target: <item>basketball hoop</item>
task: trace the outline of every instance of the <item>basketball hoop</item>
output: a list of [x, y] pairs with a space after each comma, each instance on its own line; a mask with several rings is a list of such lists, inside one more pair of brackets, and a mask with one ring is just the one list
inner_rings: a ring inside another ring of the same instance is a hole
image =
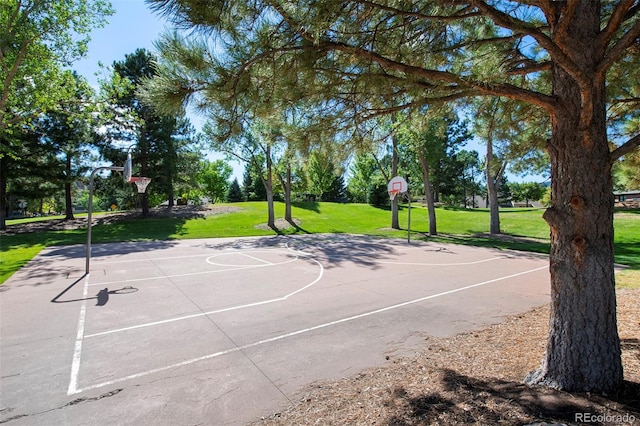
[[147, 187], [151, 181], [151, 178], [145, 177], [131, 177], [129, 181], [130, 182], [135, 183], [137, 187], [138, 193], [145, 193]]
[[393, 201], [398, 193], [404, 193], [408, 191], [408, 185], [406, 181], [403, 177], [397, 176], [389, 181], [388, 186], [388, 192], [390, 200]]

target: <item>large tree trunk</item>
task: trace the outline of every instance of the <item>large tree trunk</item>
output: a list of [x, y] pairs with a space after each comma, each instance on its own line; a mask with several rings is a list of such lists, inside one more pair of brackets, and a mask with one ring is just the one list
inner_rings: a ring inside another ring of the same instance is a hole
[[[526, 381], [573, 391], [610, 392], [620, 385], [623, 379], [620, 344], [617, 331], [614, 268], [613, 231], [613, 190], [611, 174], [611, 162], [606, 134], [605, 91], [604, 79], [593, 78], [593, 85], [581, 89], [573, 78], [557, 65], [552, 70], [555, 95], [559, 103], [552, 121], [552, 137], [547, 146], [551, 161], [552, 205], [543, 215], [551, 230], [550, 267], [551, 281], [551, 316], [547, 349], [540, 369], [530, 374]], [[577, 53], [570, 58], [583, 70], [595, 70], [595, 36], [599, 31], [598, 2], [581, 1], [565, 36], [574, 47], [571, 51]], [[591, 103], [594, 109], [587, 110]]]
[[169, 179], [168, 188], [168, 208], [171, 209], [174, 205], [175, 207], [175, 193], [173, 187], [173, 179], [170, 175]]
[[493, 162], [494, 158], [493, 153], [493, 117], [491, 117], [487, 140], [486, 165], [486, 177], [487, 187], [488, 203], [490, 210], [490, 234], [501, 234], [499, 211], [499, 207], [497, 187], [497, 183], [499, 176], [493, 174]]
[[74, 218], [73, 212], [72, 189], [72, 183], [71, 179], [72, 173], [71, 155], [67, 153], [66, 160], [66, 179], [64, 184], [65, 196], [65, 220], [73, 220]]
[[[146, 136], [147, 132], [146, 128], [143, 128], [137, 145], [141, 153], [140, 162], [141, 166], [141, 170], [142, 176], [150, 177], [149, 171], [148, 158], [149, 143], [147, 142], [147, 138]], [[149, 216], [149, 200], [147, 190], [149, 189], [148, 186], [144, 193], [140, 194], [139, 193], [142, 212], [142, 216], [145, 218]]]
[[287, 162], [286, 169], [286, 173], [285, 180], [283, 184], [284, 191], [285, 205], [285, 220], [291, 224], [294, 224], [292, 216], [291, 195], [291, 165]]
[[287, 164], [285, 174], [284, 178], [281, 174], [277, 173], [279, 179], [284, 191], [285, 213], [285, 220], [294, 226], [295, 224], [292, 217], [291, 194], [291, 168], [290, 164]]
[[0, 230], [6, 230], [7, 208], [7, 201], [6, 192], [8, 181], [8, 159], [6, 155], [0, 158]]
[[435, 210], [435, 206], [433, 194], [430, 181], [429, 171], [429, 167], [424, 150], [420, 149], [418, 153], [423, 175], [423, 179], [425, 194], [426, 199], [427, 203], [429, 222], [429, 235], [437, 235], [436, 217]]
[[64, 186], [65, 194], [65, 220], [73, 220], [74, 218], [73, 212], [72, 189], [72, 182], [65, 182]]
[[267, 145], [265, 155], [266, 153], [266, 177], [262, 178], [263, 182], [266, 192], [268, 207], [268, 220], [267, 225], [271, 228], [277, 231], [275, 224], [274, 195], [273, 195], [272, 162], [270, 152], [270, 147], [271, 146]]

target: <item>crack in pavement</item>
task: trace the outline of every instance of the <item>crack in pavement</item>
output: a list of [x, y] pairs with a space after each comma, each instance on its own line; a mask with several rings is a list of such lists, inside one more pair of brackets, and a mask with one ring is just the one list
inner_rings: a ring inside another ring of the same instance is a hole
[[[25, 417], [34, 416], [48, 413], [57, 410], [63, 409], [70, 406], [73, 406], [89, 402], [92, 402], [113, 396], [119, 393], [124, 389], [120, 388], [102, 394], [95, 397], [83, 397], [75, 399], [61, 406], [57, 407], [47, 410], [35, 413], [29, 414], [21, 414], [10, 417], [3, 420], [0, 420], [0, 424], [5, 423]], [[11, 407], [0, 410], [3, 411], [12, 411]]]

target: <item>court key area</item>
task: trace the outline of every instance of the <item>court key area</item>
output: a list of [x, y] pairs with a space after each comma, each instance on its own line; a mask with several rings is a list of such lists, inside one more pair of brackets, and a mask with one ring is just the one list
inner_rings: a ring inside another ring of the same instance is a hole
[[549, 302], [548, 257], [528, 253], [427, 242], [415, 242], [340, 234], [100, 244], [93, 246], [90, 273], [85, 275], [85, 246], [48, 247], [0, 287], [0, 422], [12, 425], [172, 424], [245, 424], [277, 411], [300, 398], [309, 383], [345, 377], [423, 349], [427, 336], [449, 336], [501, 321], [505, 317]]

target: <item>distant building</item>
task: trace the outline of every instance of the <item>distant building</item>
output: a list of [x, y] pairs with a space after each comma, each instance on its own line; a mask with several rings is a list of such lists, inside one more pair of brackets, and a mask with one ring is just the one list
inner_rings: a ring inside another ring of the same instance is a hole
[[622, 191], [614, 192], [614, 202], [617, 207], [629, 207], [640, 208], [640, 190], [635, 190], [631, 191]]

